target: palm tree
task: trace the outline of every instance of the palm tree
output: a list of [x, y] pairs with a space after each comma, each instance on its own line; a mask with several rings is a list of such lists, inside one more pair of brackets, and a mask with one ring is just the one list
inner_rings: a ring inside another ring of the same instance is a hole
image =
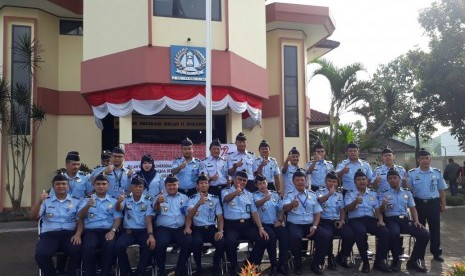
[[325, 76], [328, 80], [331, 86], [330, 123], [329, 140], [328, 155], [329, 159], [336, 163], [337, 155], [335, 147], [338, 143], [338, 135], [336, 135], [337, 131], [339, 128], [339, 117], [342, 112], [347, 112], [351, 110], [355, 104], [364, 99], [364, 92], [371, 87], [371, 83], [364, 81], [357, 80], [357, 73], [366, 69], [359, 63], [351, 64], [342, 68], [337, 67], [331, 62], [323, 59], [321, 60], [317, 60], [313, 63], [319, 64], [321, 67], [315, 70], [311, 78], [317, 75]]

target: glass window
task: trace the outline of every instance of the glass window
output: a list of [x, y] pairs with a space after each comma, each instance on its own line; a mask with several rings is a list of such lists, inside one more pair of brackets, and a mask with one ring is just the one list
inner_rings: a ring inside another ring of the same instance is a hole
[[299, 137], [299, 121], [298, 98], [298, 91], [297, 58], [297, 46], [284, 46], [284, 75], [283, 77], [284, 81], [284, 85], [285, 121], [285, 137]]
[[12, 30], [11, 73], [11, 102], [12, 106], [11, 111], [11, 117], [13, 128], [13, 134], [26, 134], [26, 135], [30, 133], [30, 120], [31, 86], [32, 77], [30, 65], [31, 37], [31, 27], [27, 26], [23, 26], [13, 25]]
[[63, 35], [75, 35], [82, 36], [83, 34], [83, 22], [78, 20], [60, 20], [60, 34]]
[[[173, 17], [177, 18], [198, 19], [205, 20], [205, 6], [206, 0], [154, 0], [153, 10], [153, 14], [156, 16]], [[212, 20], [217, 21], [221, 21], [221, 0], [209, 0], [212, 1]]]

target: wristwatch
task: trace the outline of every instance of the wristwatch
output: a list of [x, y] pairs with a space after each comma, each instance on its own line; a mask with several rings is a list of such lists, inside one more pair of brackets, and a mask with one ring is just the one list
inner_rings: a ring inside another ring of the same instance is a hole
[[110, 230], [116, 233], [116, 229], [114, 228], [113, 228]]

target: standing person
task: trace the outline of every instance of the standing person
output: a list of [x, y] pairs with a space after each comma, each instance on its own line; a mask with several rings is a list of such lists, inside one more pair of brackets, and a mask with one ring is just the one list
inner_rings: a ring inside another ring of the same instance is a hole
[[406, 170], [401, 166], [394, 164], [395, 158], [394, 152], [390, 148], [386, 146], [383, 150], [381, 154], [381, 158], [383, 162], [383, 165], [376, 168], [373, 173], [373, 187], [379, 195], [384, 191], [390, 187], [390, 186], [387, 180], [387, 175], [390, 170], [393, 169], [398, 172], [399, 176], [401, 180], [401, 186], [404, 188], [409, 188], [408, 182], [407, 180], [408, 176]]
[[259, 265], [262, 259], [264, 250], [266, 247], [269, 237], [263, 226], [254, 203], [252, 193], [245, 189], [248, 177], [246, 171], [236, 171], [232, 186], [222, 190], [222, 196], [225, 224], [225, 230], [226, 250], [227, 256], [231, 265], [231, 275], [237, 275], [238, 271], [237, 252], [238, 242], [241, 238], [255, 243], [249, 257], [249, 261], [255, 265]]
[[[392, 271], [399, 271], [401, 264], [399, 260], [399, 256], [401, 252], [399, 244], [401, 240], [400, 233], [407, 233], [415, 238], [415, 242], [412, 253], [407, 264], [407, 268], [415, 270], [419, 272], [427, 272], [424, 259], [425, 252], [429, 239], [429, 233], [419, 221], [412, 194], [409, 190], [405, 190], [400, 186], [401, 179], [398, 171], [392, 168], [387, 173], [387, 177], [390, 187], [380, 194], [381, 210], [384, 214], [387, 227], [390, 233], [390, 247], [393, 258], [391, 266]], [[407, 207], [409, 209], [412, 220], [409, 219]]]
[[111, 151], [106, 150], [101, 153], [101, 164], [95, 167], [94, 168], [89, 178], [90, 181], [89, 182], [91, 189], [90, 189], [92, 192], [93, 187], [92, 183], [94, 182], [96, 176], [100, 174], [104, 171], [106, 167], [110, 165], [111, 161]]
[[[346, 147], [346, 154], [348, 158], [337, 165], [336, 171], [338, 178], [342, 179], [343, 197], [349, 191], [356, 190], [356, 186], [354, 182], [354, 176], [357, 171], [360, 170], [367, 176], [371, 178], [373, 174], [372, 169], [369, 163], [359, 158], [359, 147], [354, 143], [349, 143]], [[372, 179], [368, 179], [369, 182]]]
[[[66, 154], [65, 163], [66, 171], [63, 175], [67, 178], [68, 182], [69, 188], [67, 192], [72, 196], [77, 198], [82, 199], [86, 196], [86, 194], [91, 192], [90, 187], [89, 177], [85, 172], [80, 171], [81, 163], [80, 156], [77, 151], [71, 151]], [[54, 194], [53, 188], [50, 192], [50, 196]]]
[[367, 236], [367, 232], [377, 237], [376, 249], [376, 256], [374, 268], [384, 272], [392, 272], [387, 263], [387, 258], [389, 247], [389, 230], [386, 228], [380, 208], [380, 203], [375, 192], [368, 190], [368, 181], [367, 177], [363, 171], [360, 170], [355, 173], [354, 178], [356, 189], [347, 193], [344, 199], [345, 208], [348, 213], [348, 222], [351, 229], [353, 230], [356, 243], [363, 263], [362, 270], [363, 273], [370, 273], [370, 267], [367, 251], [368, 249]]
[[219, 199], [221, 196], [221, 190], [227, 187], [228, 183], [228, 174], [227, 163], [225, 159], [220, 156], [221, 150], [221, 141], [217, 138], [211, 142], [209, 148], [210, 152], [210, 156], [200, 162], [200, 173], [203, 173], [207, 175], [209, 179], [209, 185], [208, 193], [217, 196]]
[[255, 159], [254, 153], [247, 150], [247, 138], [244, 133], [240, 132], [236, 137], [235, 143], [238, 150], [230, 153], [227, 158], [228, 170], [228, 174], [231, 176], [235, 176], [236, 172], [239, 171], [245, 170], [247, 176], [247, 180], [246, 189], [252, 193], [256, 191], [253, 172], [253, 163]]
[[419, 152], [417, 160], [420, 166], [409, 171], [409, 183], [411, 183], [414, 200], [417, 207], [419, 222], [425, 226], [427, 222], [430, 233], [430, 251], [433, 255], [435, 261], [443, 262], [442, 251], [440, 244], [440, 213], [446, 210], [445, 190], [447, 189], [447, 186], [443, 180], [442, 174], [439, 169], [431, 167], [431, 156], [429, 152], [422, 147]]
[[167, 248], [172, 242], [180, 247], [180, 251], [176, 267], [176, 275], [187, 275], [187, 263], [192, 247], [192, 237], [185, 227], [185, 218], [188, 199], [186, 195], [178, 192], [178, 179], [170, 173], [165, 180], [165, 190], [158, 195], [154, 204], [154, 209], [157, 213], [155, 233], [156, 244], [155, 249], [155, 257], [158, 270], [158, 275], [162, 276], [166, 275], [165, 265]]
[[[267, 250], [271, 266], [271, 270], [268, 276], [274, 276], [278, 272], [284, 274], [288, 273], [287, 257], [288, 251], [288, 237], [287, 232], [284, 226], [284, 213], [282, 201], [278, 193], [268, 189], [269, 185], [267, 184], [266, 177], [258, 173], [255, 178], [255, 179], [258, 190], [254, 193], [254, 202], [257, 208], [260, 219], [265, 230], [269, 236], [269, 241], [266, 248]], [[279, 263], [277, 260], [277, 254], [276, 252], [278, 239], [279, 241]]]
[[144, 180], [144, 194], [149, 195], [153, 200], [157, 197], [160, 192], [164, 188], [164, 184], [162, 176], [155, 168], [154, 160], [150, 154], [144, 154], [141, 159], [140, 171], [136, 173], [136, 177], [138, 177]]
[[255, 174], [260, 174], [266, 177], [267, 182], [268, 186], [268, 190], [277, 191], [279, 194], [282, 188], [280, 181], [280, 175], [281, 173], [277, 162], [275, 158], [269, 156], [271, 151], [270, 146], [266, 140], [262, 140], [259, 146], [259, 151], [260, 157], [256, 158], [254, 162], [253, 170]]
[[302, 275], [301, 245], [302, 238], [306, 238], [313, 239], [315, 243], [315, 252], [311, 266], [311, 270], [316, 274], [322, 274], [324, 269], [324, 263], [325, 255], [329, 246], [331, 237], [327, 230], [319, 226], [320, 222], [320, 214], [322, 210], [314, 192], [310, 191], [306, 189], [306, 174], [301, 171], [296, 171], [293, 176], [293, 182], [296, 188], [286, 193], [283, 201], [284, 209], [287, 214], [287, 226], [289, 241], [289, 247], [294, 259], [294, 274], [298, 275]]
[[102, 172], [107, 176], [109, 183], [108, 194], [116, 198], [123, 194], [129, 193], [130, 180], [133, 172], [131, 167], [125, 168], [124, 165], [125, 157], [125, 153], [123, 149], [119, 147], [115, 147], [112, 151], [110, 164]]
[[199, 174], [200, 160], [192, 156], [194, 152], [193, 143], [188, 137], [181, 142], [182, 157], [178, 157], [173, 161], [172, 166], [171, 173], [176, 176], [177, 179], [179, 179], [179, 192], [184, 194], [189, 197], [196, 193], [196, 180]]
[[[346, 223], [346, 212], [344, 208], [343, 194], [337, 191], [338, 183], [337, 176], [334, 171], [327, 173], [325, 179], [326, 187], [321, 188], [315, 193], [322, 209], [320, 222], [320, 226], [328, 231], [331, 236], [331, 241], [327, 251], [328, 261], [328, 269], [336, 269], [336, 262], [343, 267], [350, 267], [348, 260], [355, 242], [354, 238], [354, 234], [351, 228]], [[341, 237], [342, 241], [341, 249], [336, 258], [334, 257], [333, 252], [332, 242], [335, 235]]]
[[460, 183], [462, 187], [462, 191], [458, 191], [461, 193], [465, 193], [465, 160], [463, 163], [463, 166], [460, 167], [459, 175]]
[[455, 162], [454, 162], [453, 158], [448, 158], [448, 163], [445, 168], [443, 176], [444, 180], [448, 181], [450, 190], [452, 196], [456, 195], [457, 193], [458, 188], [457, 179], [460, 173], [460, 165]]
[[196, 276], [203, 275], [203, 271], [201, 263], [202, 247], [204, 242], [209, 242], [214, 246], [215, 250], [213, 261], [213, 268], [212, 275], [217, 276], [221, 275], [221, 258], [223, 257], [225, 248], [223, 211], [217, 196], [208, 193], [209, 187], [209, 177], [201, 172], [197, 180], [197, 187], [198, 193], [192, 196], [188, 202], [188, 209], [186, 221], [186, 230], [189, 234], [191, 231], [193, 238], [193, 252], [197, 270]]
[[81, 238], [83, 227], [82, 221], [77, 217], [79, 200], [71, 196], [68, 192], [69, 187], [68, 180], [64, 175], [58, 174], [52, 180], [52, 187], [54, 191], [54, 195], [50, 195], [44, 191], [40, 197], [40, 201], [31, 208], [31, 218], [36, 219], [42, 219], [40, 230], [40, 238], [36, 246], [35, 259], [44, 276], [55, 276], [57, 273], [53, 262], [52, 257], [57, 251], [65, 252], [69, 258], [66, 275], [71, 276], [75, 276], [80, 262]]
[[123, 210], [124, 215], [122, 232], [116, 242], [115, 248], [121, 275], [126, 276], [131, 272], [131, 269], [127, 253], [127, 249], [131, 244], [139, 244], [139, 261], [135, 275], [141, 276], [144, 275], [146, 266], [150, 263], [151, 252], [155, 247], [155, 241], [153, 233], [152, 220], [154, 214], [152, 206], [153, 202], [151, 197], [144, 194], [144, 180], [138, 177], [132, 178], [130, 188], [131, 194], [120, 203], [119, 209]]
[[95, 193], [84, 199], [79, 206], [79, 217], [84, 220], [83, 248], [82, 255], [84, 271], [84, 275], [95, 275], [96, 271], [95, 265], [96, 249], [101, 247], [102, 251], [101, 263], [102, 269], [101, 275], [109, 275], [111, 271], [111, 267], [113, 262], [115, 238], [117, 230], [120, 227], [122, 214], [116, 209], [117, 205], [117, 199], [108, 194], [109, 186], [109, 179], [103, 174], [97, 176], [94, 182], [94, 187]]
[[282, 172], [283, 177], [284, 187], [281, 192], [281, 196], [283, 196], [289, 192], [295, 189], [295, 187], [293, 181], [293, 176], [296, 171], [300, 170], [298, 163], [299, 163], [300, 154], [296, 147], [293, 147], [289, 152], [287, 158], [284, 160], [283, 165], [281, 170]]
[[313, 152], [314, 156], [312, 161], [309, 161], [306, 165], [306, 173], [310, 175], [309, 179], [311, 183], [310, 187], [313, 192], [317, 192], [321, 188], [325, 188], [326, 186], [325, 180], [328, 173], [334, 171], [334, 167], [331, 161], [325, 160], [325, 149], [321, 143], [316, 143], [313, 148]]

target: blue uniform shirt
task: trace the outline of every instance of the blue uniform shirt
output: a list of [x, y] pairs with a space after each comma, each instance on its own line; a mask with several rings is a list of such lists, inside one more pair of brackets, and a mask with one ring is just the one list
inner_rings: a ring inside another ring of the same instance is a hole
[[124, 214], [123, 225], [124, 229], [145, 229], [147, 225], [146, 224], [146, 216], [154, 216], [152, 197], [143, 194], [137, 203], [132, 196], [128, 196], [123, 202]]
[[[87, 229], [111, 229], [113, 223], [117, 218], [121, 218], [122, 216], [121, 212], [116, 210], [117, 199], [107, 194], [104, 198], [99, 198], [94, 194], [90, 195], [95, 199], [95, 204], [89, 208], [87, 215], [84, 220], [84, 227]], [[80, 202], [79, 211], [81, 211], [85, 207], [89, 200], [89, 198], [86, 198]]]
[[295, 188], [295, 186], [292, 181], [293, 175], [296, 171], [300, 169], [299, 167], [289, 164], [286, 172], [281, 175], [283, 175], [283, 179], [285, 191], [284, 192], [286, 193], [294, 190]]
[[[173, 195], [168, 195], [165, 191], [164, 196], [166, 201], [160, 204], [160, 211], [156, 212], [158, 213], [156, 221], [156, 226], [161, 226], [171, 228], [179, 228], [185, 226], [185, 218], [188, 201], [187, 196], [183, 194], [178, 192], [177, 194]], [[156, 199], [153, 200], [156, 201]]]
[[387, 217], [394, 216], [403, 216], [408, 217], [408, 211], [407, 211], [409, 207], [414, 207], [415, 205], [412, 194], [409, 190], [404, 190], [401, 186], [398, 191], [390, 187], [386, 189], [379, 194], [379, 201], [381, 202], [385, 199], [387, 199], [384, 215]]
[[149, 195], [152, 199], [156, 199], [160, 192], [165, 190], [165, 186], [163, 178], [161, 174], [162, 173], [157, 172], [155, 175], [155, 176], [149, 184], [148, 182], [148, 190], [144, 190], [144, 194]]
[[[269, 157], [268, 160], [267, 164], [262, 168], [262, 175], [265, 176], [268, 183], [274, 183], [275, 181], [275, 176], [279, 176], [281, 173], [277, 162], [275, 158]], [[253, 166], [253, 171], [256, 172], [258, 168], [258, 167], [262, 162], [263, 161], [263, 157], [259, 157], [255, 159]]]
[[359, 159], [355, 162], [350, 162], [350, 160], [346, 159], [337, 165], [336, 169], [336, 173], [338, 173], [343, 170], [347, 165], [350, 169], [348, 173], [342, 175], [343, 190], [344, 189], [345, 189], [349, 191], [352, 190], [356, 190], [356, 187], [354, 181], [354, 176], [356, 172], [357, 172], [360, 168], [365, 175], [366, 175], [368, 180], [372, 182], [373, 180], [373, 174], [372, 169], [369, 163], [363, 160]]
[[[385, 165], [383, 165], [378, 167], [374, 170], [372, 178], [373, 180], [374, 181], [378, 175], [381, 177], [381, 180], [378, 187], [377, 191], [378, 195], [387, 189], [391, 187], [390, 186], [387, 180], [387, 172], [391, 169]], [[394, 170], [396, 170], [399, 174], [402, 184], [402, 180], [407, 179], [407, 173], [405, 169], [402, 166], [394, 165]]]
[[225, 219], [232, 220], [247, 219], [251, 218], [251, 212], [256, 212], [257, 210], [253, 200], [253, 194], [248, 191], [244, 189], [240, 196], [235, 196], [233, 200], [228, 203], [224, 201], [225, 196], [231, 193], [236, 191], [236, 187], [232, 186], [221, 190], [221, 194], [223, 202], [223, 206], [224, 214]]
[[109, 181], [109, 188], [107, 193], [111, 196], [116, 197], [116, 198], [120, 196], [124, 190], [124, 192], [129, 195], [130, 178], [127, 173], [128, 173], [128, 169], [123, 167], [122, 169], [114, 169], [111, 173], [107, 174], [106, 175]]
[[[310, 176], [311, 178], [310, 184], [316, 186], [321, 187], [325, 187], [325, 181], [326, 175], [330, 172], [334, 170], [334, 166], [333, 166], [332, 162], [325, 160], [321, 160], [316, 162], [316, 164], [313, 171]], [[305, 169], [306, 171], [309, 169], [313, 162], [309, 161], [306, 165]]]
[[220, 157], [217, 159], [210, 155], [210, 156], [200, 162], [200, 173], [203, 173], [209, 176], [210, 178], [218, 174], [218, 179], [214, 181], [210, 181], [209, 185], [212, 186], [224, 185], [228, 183], [228, 173], [227, 164], [226, 160], [222, 157]]
[[[359, 204], [358, 204], [354, 210], [348, 212], [348, 219], [355, 218], [366, 216], [375, 217], [375, 210], [381, 206], [376, 193], [367, 189], [362, 195], [363, 201]], [[356, 189], [351, 191], [347, 192], [344, 198], [344, 205], [346, 206], [350, 204], [359, 196], [359, 193]]]
[[[200, 205], [196, 213], [193, 217], [193, 226], [204, 226], [215, 225], [216, 221], [216, 216], [222, 214], [223, 212], [221, 207], [220, 202], [218, 197], [210, 194], [208, 194], [207, 200], [204, 204]], [[188, 204], [188, 210], [192, 209], [196, 205], [200, 198], [200, 194], [198, 193], [189, 198]]]
[[[198, 177], [199, 174], [200, 160], [196, 158], [192, 158], [192, 160], [188, 163], [187, 163], [185, 168], [181, 169], [176, 175], [179, 181], [179, 190], [186, 190], [194, 188], [196, 188], [196, 181]], [[185, 157], [178, 157], [173, 161], [172, 165], [172, 169], [174, 169], [178, 167], [185, 161]]]
[[[283, 207], [283, 203], [278, 193], [270, 190], [271, 198], [267, 201], [261, 206], [256, 208], [257, 209], [261, 222], [265, 224], [273, 224], [278, 221], [279, 214]], [[256, 191], [253, 195], [255, 202], [264, 198], [265, 194], [260, 191]]]
[[238, 162], [242, 160], [243, 163], [242, 166], [236, 168], [236, 171], [245, 170], [247, 174], [248, 178], [248, 180], [254, 180], [253, 169], [253, 163], [255, 159], [255, 155], [251, 152], [246, 150], [244, 153], [237, 151], [232, 152], [227, 156], [227, 160], [228, 168], [229, 169], [233, 168], [233, 165]]
[[315, 214], [319, 213], [323, 210], [317, 200], [316, 195], [314, 192], [308, 190], [304, 190], [304, 192], [300, 192], [296, 189], [292, 190], [294, 191], [287, 192], [283, 200], [283, 205], [290, 204], [297, 197], [299, 201], [299, 206], [290, 210], [287, 215], [287, 221], [296, 224], [309, 224], [313, 223], [313, 219]]
[[422, 171], [419, 167], [409, 171], [409, 183], [411, 184], [412, 188], [413, 197], [421, 199], [426, 199], [439, 198], [439, 192], [448, 188], [444, 181], [442, 174], [440, 170], [435, 168], [431, 168], [427, 171]]
[[[89, 190], [89, 189], [92, 185], [89, 180], [89, 176], [83, 172], [79, 171], [78, 171], [75, 177], [71, 178], [67, 173], [62, 174], [68, 179], [69, 187], [68, 193], [72, 196], [77, 198], [82, 199], [86, 196], [86, 194], [92, 192], [93, 188]], [[51, 189], [50, 193], [50, 197], [51, 196], [55, 194], [53, 189]]]
[[[330, 196], [324, 203], [320, 203], [321, 208], [322, 206], [321, 218], [324, 219], [335, 220], [339, 220], [340, 218], [340, 210], [344, 208], [344, 203], [342, 193], [338, 192], [336, 192]], [[327, 195], [329, 191], [326, 187], [324, 188], [320, 188], [316, 193], [317, 198]]]
[[55, 195], [50, 196], [43, 201], [40, 207], [39, 213], [42, 219], [41, 233], [52, 231], [69, 230], [75, 230], [76, 228], [78, 218], [77, 216], [79, 204], [79, 199], [72, 197], [68, 194], [66, 198], [61, 201], [57, 199]]

